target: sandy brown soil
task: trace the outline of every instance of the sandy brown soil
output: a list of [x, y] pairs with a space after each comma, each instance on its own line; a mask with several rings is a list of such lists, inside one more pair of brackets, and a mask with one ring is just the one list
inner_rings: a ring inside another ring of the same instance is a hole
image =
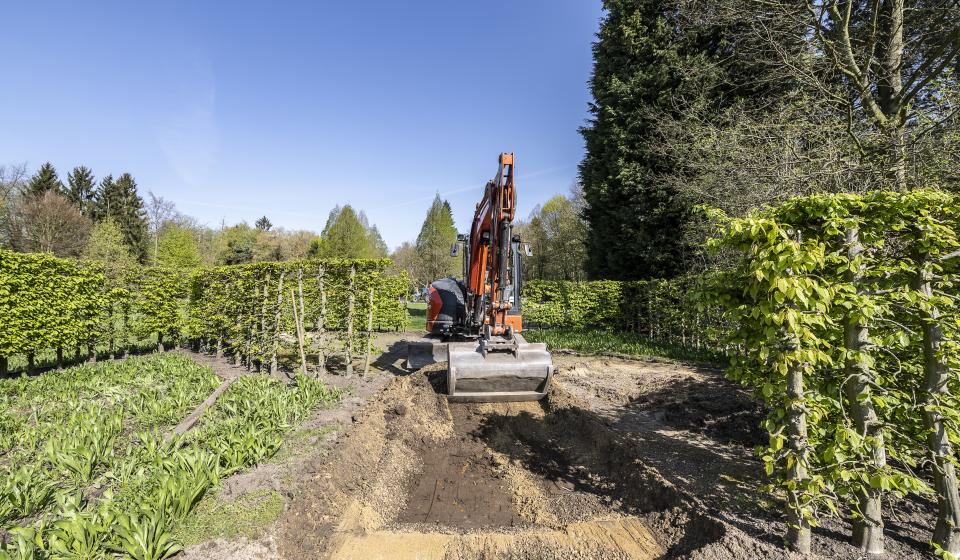
[[[752, 450], [767, 439], [759, 425], [764, 413], [736, 384], [724, 378], [721, 371], [678, 364], [613, 358], [555, 355], [558, 385], [569, 391], [608, 426], [622, 433], [632, 441], [640, 459], [679, 487], [701, 499], [713, 516], [762, 542], [779, 545], [786, 530], [781, 501], [760, 491], [759, 487], [764, 483], [762, 467]], [[887, 554], [870, 557], [878, 559], [929, 558], [927, 543], [934, 523], [933, 503], [912, 499], [894, 499], [886, 505]], [[861, 558], [864, 554], [847, 544], [851, 530], [849, 524], [836, 519], [827, 519], [814, 531], [813, 548], [815, 555], [824, 558]]]
[[[375, 361], [377, 372], [368, 381], [331, 376], [327, 381], [351, 389], [342, 406], [319, 412], [307, 428], [337, 427], [302, 441], [287, 456], [225, 481], [225, 498], [264, 488], [276, 489], [287, 498], [287, 509], [280, 519], [256, 540], [213, 541], [187, 550], [188, 558], [478, 559], [483, 558], [681, 558], [739, 560], [788, 557], [779, 546], [784, 529], [780, 502], [758, 491], [762, 471], [751, 449], [766, 438], [758, 426], [764, 411], [718, 371], [675, 364], [610, 358], [555, 355], [556, 380], [546, 400], [538, 403], [450, 404], [441, 395], [444, 373], [439, 365], [409, 376], [400, 367], [404, 346], [400, 337], [388, 334], [377, 344], [388, 350]], [[931, 504], [902, 500], [892, 506], [900, 515], [888, 523], [888, 558], [923, 558]], [[837, 520], [815, 530], [815, 553], [823, 558], [859, 558], [860, 552], [845, 544], [849, 528]]]

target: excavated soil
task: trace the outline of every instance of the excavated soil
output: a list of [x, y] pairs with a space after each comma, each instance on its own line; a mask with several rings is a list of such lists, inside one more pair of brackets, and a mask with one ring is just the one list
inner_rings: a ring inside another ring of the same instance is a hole
[[709, 516], [700, 501], [684, 493], [639, 459], [631, 444], [581, 405], [573, 395], [557, 384], [544, 401], [535, 403], [449, 404], [436, 390], [444, 372], [434, 369], [394, 380], [355, 417], [357, 421], [317, 472], [301, 483], [274, 535], [278, 555], [287, 558], [375, 559], [380, 558], [455, 559], [503, 558], [564, 559], [774, 557], [780, 552], [746, 537], [735, 529]]
[[[752, 447], [766, 438], [759, 425], [765, 411], [720, 371], [681, 364], [554, 353], [555, 378], [547, 398], [537, 403], [451, 404], [442, 396], [445, 372], [438, 366], [410, 375], [400, 367], [406, 345], [401, 341], [388, 339], [389, 350], [376, 359], [377, 374], [365, 380], [330, 378], [331, 383], [345, 382], [351, 393], [337, 408], [321, 411], [307, 423], [319, 429], [317, 437], [292, 445], [289, 457], [232, 477], [224, 485], [227, 498], [261, 488], [273, 489], [285, 496], [285, 512], [257, 538], [216, 539], [189, 549], [186, 558], [480, 559], [493, 558], [541, 559], [674, 558], [745, 560], [788, 557], [781, 546], [785, 528], [782, 499], [761, 489], [765, 481]], [[887, 553], [875, 559], [926, 558], [933, 504], [919, 499], [891, 499], [888, 504]], [[844, 521], [828, 519], [814, 531], [814, 558], [862, 559], [860, 551], [847, 544], [850, 527]]]

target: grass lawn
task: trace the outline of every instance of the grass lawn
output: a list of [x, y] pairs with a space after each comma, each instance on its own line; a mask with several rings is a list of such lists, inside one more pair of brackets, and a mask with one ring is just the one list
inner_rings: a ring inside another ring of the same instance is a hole
[[426, 331], [426, 321], [427, 303], [407, 303], [407, 309], [410, 321], [410, 331]]
[[716, 352], [661, 344], [648, 340], [645, 336], [635, 333], [587, 329], [532, 329], [523, 331], [524, 338], [530, 342], [545, 342], [551, 350], [562, 349], [571, 350], [584, 355], [611, 354], [652, 358], [656, 357], [682, 361], [715, 364], [725, 364], [725, 357]]

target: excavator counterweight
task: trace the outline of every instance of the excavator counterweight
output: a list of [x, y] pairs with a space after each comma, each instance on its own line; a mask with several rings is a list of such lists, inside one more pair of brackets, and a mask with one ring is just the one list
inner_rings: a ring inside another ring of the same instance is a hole
[[500, 156], [498, 173], [485, 187], [483, 198], [477, 205], [470, 233], [459, 237], [451, 252], [454, 256], [463, 250], [464, 279], [444, 278], [433, 282], [429, 288], [427, 318], [427, 337], [408, 344], [407, 369], [417, 369], [436, 362], [447, 362], [447, 395], [450, 400], [480, 402], [537, 400], [545, 396], [553, 371], [552, 359], [544, 344], [526, 342], [521, 333], [522, 329], [520, 289], [522, 280], [521, 239], [511, 232], [516, 208], [513, 154], [504, 153]]

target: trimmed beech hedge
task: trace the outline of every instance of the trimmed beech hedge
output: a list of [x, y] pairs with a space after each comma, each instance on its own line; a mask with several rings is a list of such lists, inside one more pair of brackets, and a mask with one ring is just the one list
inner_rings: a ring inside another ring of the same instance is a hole
[[[406, 277], [387, 275], [388, 259], [364, 260], [331, 259], [249, 264], [183, 271], [140, 266], [118, 277], [105, 274], [100, 266], [39, 254], [16, 253], [0, 249], [0, 373], [5, 373], [9, 356], [25, 356], [32, 365], [34, 355], [55, 350], [59, 363], [65, 350], [72, 350], [78, 359], [82, 349], [87, 356], [94, 357], [98, 348], [110, 355], [122, 354], [143, 339], [220, 341], [226, 344], [246, 344], [247, 339], [237, 343], [239, 331], [268, 314], [272, 323], [279, 310], [281, 333], [294, 333], [290, 289], [297, 291], [297, 271], [302, 271], [304, 323], [308, 330], [318, 322], [321, 302], [317, 276], [322, 269], [327, 300], [324, 327], [325, 331], [345, 331], [350, 295], [350, 270], [354, 270], [353, 292], [354, 298], [353, 331], [357, 336], [366, 330], [370, 289], [374, 292], [373, 326], [375, 330], [405, 330], [408, 319], [402, 299], [405, 294]], [[284, 293], [277, 308], [280, 273], [285, 275]]]
[[522, 310], [525, 326], [536, 328], [601, 328], [643, 334], [653, 341], [691, 348], [722, 347], [723, 336], [728, 328], [718, 307], [703, 306], [699, 296], [703, 277], [688, 276], [670, 280], [630, 281], [530, 281], [523, 287]]

